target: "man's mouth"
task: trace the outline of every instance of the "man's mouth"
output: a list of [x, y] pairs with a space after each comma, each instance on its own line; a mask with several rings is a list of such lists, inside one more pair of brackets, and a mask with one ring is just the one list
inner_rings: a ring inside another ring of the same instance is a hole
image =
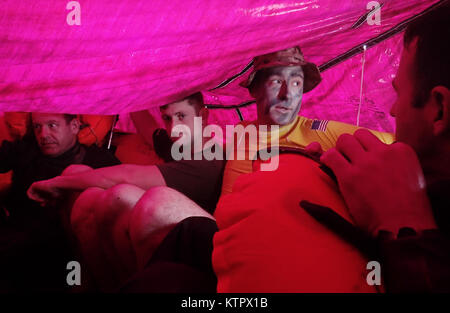
[[277, 111], [283, 113], [287, 113], [291, 111], [292, 111], [292, 109], [288, 107], [281, 105], [275, 105], [274, 108]]

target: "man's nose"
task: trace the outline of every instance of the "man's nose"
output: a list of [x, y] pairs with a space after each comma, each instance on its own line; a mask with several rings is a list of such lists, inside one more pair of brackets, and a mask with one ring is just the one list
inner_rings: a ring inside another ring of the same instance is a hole
[[49, 131], [47, 127], [43, 126], [38, 130], [37, 135], [40, 137], [47, 137], [49, 133]]
[[180, 122], [174, 119], [171, 124], [171, 128], [173, 129], [174, 128], [180, 124], [182, 124]]
[[283, 81], [278, 94], [278, 98], [281, 100], [285, 100], [287, 95], [287, 85], [285, 81]]
[[394, 103], [391, 107], [390, 111], [390, 115], [393, 117], [395, 117], [396, 113], [395, 115], [395, 105]]
[[[170, 125], [170, 132], [169, 136], [175, 128], [176, 126], [184, 124], [182, 123], [181, 122], [174, 119], [174, 121], [173, 119]], [[180, 131], [179, 128], [178, 131]]]

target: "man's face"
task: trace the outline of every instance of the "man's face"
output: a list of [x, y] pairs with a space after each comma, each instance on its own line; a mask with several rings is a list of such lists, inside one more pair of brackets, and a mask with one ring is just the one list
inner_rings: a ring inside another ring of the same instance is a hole
[[[184, 100], [179, 102], [175, 102], [167, 105], [166, 109], [161, 109], [161, 113], [165, 126], [166, 130], [173, 141], [177, 141], [180, 137], [171, 137], [172, 129], [178, 125], [184, 125], [188, 127], [191, 133], [191, 144], [193, 144], [194, 139], [195, 135], [201, 136], [201, 134], [194, 134], [194, 117], [197, 117], [196, 111], [194, 106], [189, 103], [189, 100]], [[188, 142], [184, 142], [185, 144]]]
[[424, 111], [426, 107], [414, 107], [413, 105], [415, 98], [414, 69], [414, 58], [416, 50], [416, 39], [408, 47], [404, 47], [402, 54], [398, 71], [396, 76], [393, 82], [393, 86], [397, 94], [397, 98], [391, 109], [391, 115], [395, 117], [396, 125], [396, 140], [408, 144], [414, 148], [417, 153], [423, 152], [427, 149], [432, 137], [432, 129], [430, 124], [426, 121]]
[[300, 109], [303, 92], [304, 74], [301, 66], [280, 66], [267, 69], [262, 79], [252, 92], [252, 95], [256, 98], [258, 119], [259, 123], [269, 125], [285, 125], [291, 123], [297, 115]]
[[76, 143], [79, 126], [75, 119], [68, 124], [63, 114], [32, 113], [32, 124], [35, 137], [42, 153], [47, 156], [56, 157], [69, 150]]

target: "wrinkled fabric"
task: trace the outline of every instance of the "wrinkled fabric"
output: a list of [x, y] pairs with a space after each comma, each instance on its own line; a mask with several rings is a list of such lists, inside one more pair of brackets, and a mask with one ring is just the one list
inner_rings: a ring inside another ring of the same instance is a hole
[[[0, 5], [0, 111], [31, 111], [86, 114], [121, 114], [121, 123], [125, 128], [129, 126], [128, 112], [157, 107], [200, 90], [204, 92], [208, 104], [234, 105], [250, 100], [247, 90], [237, 85], [249, 72], [222, 88], [211, 90], [227, 79], [241, 72], [254, 56], [297, 45], [301, 46], [307, 60], [320, 65], [417, 14], [438, 1], [434, 0], [382, 1], [380, 25], [370, 25], [363, 19], [359, 27], [351, 28], [359, 18], [368, 12], [366, 0], [333, 1], [329, 0], [308, 0], [304, 1], [272, 0], [257, 1], [245, 0], [218, 1], [184, 0], [163, 1], [129, 0], [102, 0], [80, 1], [81, 25], [68, 25], [66, 19], [71, 10], [66, 9], [67, 0], [3, 0]], [[396, 71], [402, 43], [400, 34], [369, 49], [366, 54], [360, 125], [386, 131], [393, 131], [393, 120], [387, 116], [394, 94], [389, 82]], [[323, 73], [324, 80], [316, 89], [305, 95], [301, 114], [308, 117], [327, 118], [355, 124], [360, 96], [361, 53]], [[219, 109], [212, 112], [211, 121], [220, 125], [239, 122], [237, 111]], [[255, 110], [253, 105], [241, 110], [245, 119], [255, 119]]]
[[219, 231], [214, 235], [213, 244], [212, 264], [218, 280], [217, 291], [221, 293], [254, 293], [279, 292], [283, 293], [302, 292], [362, 292], [367, 293], [381, 291], [375, 286], [368, 286], [366, 279], [368, 272], [366, 268], [368, 260], [361, 252], [308, 215], [299, 205], [302, 199], [329, 207], [347, 221], [351, 221], [343, 200], [338, 191], [337, 186], [326, 173], [321, 170], [316, 162], [301, 155], [281, 154], [279, 158], [279, 168], [275, 171], [259, 171], [240, 176], [236, 181], [233, 193], [221, 197], [214, 215]]

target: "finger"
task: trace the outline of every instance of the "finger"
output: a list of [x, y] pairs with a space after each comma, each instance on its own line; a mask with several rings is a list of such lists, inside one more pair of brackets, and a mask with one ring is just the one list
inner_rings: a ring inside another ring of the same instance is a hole
[[27, 195], [30, 199], [35, 201], [39, 201], [40, 199], [36, 193], [34, 191], [33, 185], [31, 185], [27, 191]]
[[52, 194], [51, 193], [44, 190], [42, 190], [36, 187], [35, 183], [34, 182], [29, 188], [27, 191], [27, 195], [31, 200], [42, 203], [46, 201], [46, 197], [50, 196], [51, 198]]
[[353, 135], [347, 134], [342, 134], [338, 139], [336, 143], [336, 149], [340, 152], [352, 163], [357, 163], [360, 159], [365, 157], [365, 152], [366, 152], [360, 143]]
[[379, 149], [385, 146], [385, 144], [381, 141], [372, 133], [369, 130], [365, 129], [359, 129], [353, 134], [356, 139], [366, 151], [371, 151]]
[[320, 159], [320, 161], [330, 168], [331, 168], [334, 173], [338, 178], [339, 180], [339, 176], [343, 174], [344, 172], [348, 171], [351, 166], [350, 162], [337, 150], [334, 148], [330, 149], [324, 153]]
[[308, 154], [316, 155], [317, 156], [321, 156], [323, 152], [322, 148], [319, 142], [313, 142], [309, 144], [305, 149]]

